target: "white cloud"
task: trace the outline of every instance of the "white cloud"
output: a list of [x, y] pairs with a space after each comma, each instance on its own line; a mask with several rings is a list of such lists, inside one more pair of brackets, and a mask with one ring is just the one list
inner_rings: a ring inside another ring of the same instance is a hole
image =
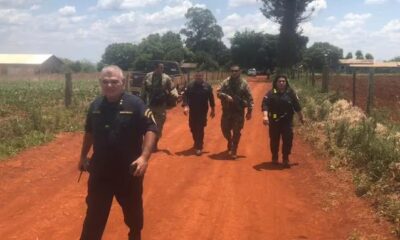
[[309, 15], [313, 9], [312, 16], [317, 16], [320, 11], [327, 8], [327, 4], [326, 0], [316, 0], [307, 5], [306, 12], [305, 11], [306, 16]]
[[64, 7], [59, 9], [58, 12], [61, 14], [59, 15], [66, 16], [71, 16], [75, 14], [76, 12], [76, 10], [75, 6], [64, 6]]
[[161, 0], [98, 0], [97, 5], [98, 8], [103, 9], [108, 9], [127, 10], [132, 9], [140, 7], [143, 7], [156, 4], [161, 2]]
[[243, 6], [254, 5], [258, 3], [258, 1], [256, 0], [229, 0], [228, 5], [230, 7], [238, 7]]
[[368, 52], [375, 56], [376, 60], [386, 60], [394, 57], [400, 55], [400, 34], [400, 19], [391, 20], [378, 31], [373, 31], [367, 30], [364, 25], [365, 21], [370, 17], [370, 14], [359, 14], [349, 13], [335, 25], [332, 27], [318, 27], [309, 22], [301, 24], [304, 34], [310, 38], [309, 46], [315, 42], [328, 42], [343, 49], [345, 54], [350, 51], [354, 53], [356, 50], [360, 49], [364, 52]]
[[372, 15], [369, 13], [361, 14], [349, 13], [345, 15], [343, 20], [339, 23], [339, 27], [344, 28], [352, 28], [359, 27], [365, 23]]
[[336, 19], [336, 17], [334, 16], [330, 16], [326, 18], [326, 20], [332, 22], [330, 21], [335, 21]]
[[368, 5], [378, 4], [382, 4], [386, 2], [388, 0], [365, 0], [364, 3]]
[[23, 24], [28, 22], [31, 15], [27, 12], [23, 10], [11, 9], [0, 9], [0, 24], [3, 25], [11, 24], [14, 25]]
[[266, 33], [275, 34], [279, 33], [279, 25], [265, 18], [263, 14], [259, 12], [242, 16], [236, 13], [230, 15], [223, 19], [220, 24], [223, 29], [224, 35], [224, 41], [229, 47], [230, 43], [229, 39], [233, 37], [236, 31], [254, 30], [256, 32], [261, 32]]
[[42, 2], [42, 0], [0, 0], [0, 4], [1, 8], [5, 9], [6, 8], [29, 8], [33, 5]]
[[399, 49], [398, 46], [400, 46], [400, 19], [390, 20], [380, 31], [379, 30], [376, 34], [379, 36], [385, 37], [385, 40], [390, 42], [393, 43], [397, 44], [397, 47], [393, 49]]
[[39, 9], [42, 7], [39, 5], [35, 5], [37, 4], [33, 5], [30, 7], [31, 12], [32, 11], [34, 11]]

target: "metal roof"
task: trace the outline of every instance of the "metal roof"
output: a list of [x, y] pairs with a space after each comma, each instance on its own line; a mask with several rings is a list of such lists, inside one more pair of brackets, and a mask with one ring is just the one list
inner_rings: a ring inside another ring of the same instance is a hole
[[180, 67], [183, 68], [193, 68], [193, 69], [197, 67], [197, 63], [182, 63]]
[[342, 64], [346, 65], [355, 64], [374, 64], [374, 60], [372, 59], [339, 59], [339, 63]]
[[372, 64], [367, 65], [363, 64], [352, 64], [348, 65], [351, 67], [358, 68], [396, 68], [400, 67], [400, 62], [375, 62]]
[[23, 64], [30, 65], [38, 65], [42, 64], [54, 55], [50, 54], [0, 54], [0, 64], [18, 64], [25, 65]]

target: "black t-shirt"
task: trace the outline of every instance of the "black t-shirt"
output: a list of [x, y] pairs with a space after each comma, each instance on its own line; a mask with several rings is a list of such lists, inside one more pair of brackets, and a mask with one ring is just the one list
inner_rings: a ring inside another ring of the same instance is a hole
[[199, 82], [193, 81], [188, 84], [188, 85], [184, 93], [183, 98], [183, 106], [188, 105], [190, 109], [191, 109], [190, 114], [201, 115], [206, 115], [208, 110], [208, 105], [209, 103], [211, 107], [215, 107], [215, 102], [213, 92], [211, 85], [206, 82]]
[[93, 101], [89, 109], [86, 120], [85, 131], [92, 134], [93, 138], [93, 153], [90, 170], [97, 174], [104, 175], [117, 174], [121, 172], [127, 172], [129, 168], [129, 164], [141, 155], [144, 134], [148, 131], [158, 131], [151, 112], [139, 97], [124, 93], [119, 102], [108, 102], [105, 97], [100, 97]]
[[293, 90], [289, 88], [282, 93], [274, 89], [271, 90], [264, 96], [262, 104], [262, 111], [268, 111], [270, 119], [271, 120], [279, 121], [292, 120], [294, 112], [298, 112], [301, 111], [301, 107], [299, 103], [297, 95], [295, 94]]

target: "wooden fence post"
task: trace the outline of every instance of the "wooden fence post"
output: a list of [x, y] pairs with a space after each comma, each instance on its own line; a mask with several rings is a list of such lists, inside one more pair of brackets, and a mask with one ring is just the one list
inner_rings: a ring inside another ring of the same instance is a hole
[[329, 69], [327, 65], [326, 64], [323, 68], [322, 79], [322, 87], [321, 92], [326, 93], [328, 92], [329, 86], [328, 88], [329, 84]]
[[65, 107], [69, 107], [71, 105], [72, 101], [72, 76], [70, 72], [69, 72], [65, 74], [65, 100], [64, 98]]
[[314, 69], [312, 69], [311, 76], [311, 83], [312, 87], [315, 87], [315, 73]]
[[374, 79], [374, 68], [370, 68], [369, 72], [368, 87], [367, 107], [366, 109], [368, 115], [369, 113], [370, 115], [371, 107], [372, 107], [374, 103], [373, 104], [374, 92], [374, 84], [375, 86]]
[[352, 96], [353, 106], [357, 105], [356, 104], [356, 70], [353, 70], [352, 85], [353, 85], [352, 88]]

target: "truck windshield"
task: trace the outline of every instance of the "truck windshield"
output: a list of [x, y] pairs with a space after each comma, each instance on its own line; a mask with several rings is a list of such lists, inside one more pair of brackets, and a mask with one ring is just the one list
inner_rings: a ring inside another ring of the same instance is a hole
[[[176, 62], [159, 62], [164, 64], [164, 73], [168, 74], [169, 75], [175, 75], [180, 74], [179, 67]], [[146, 69], [146, 72], [150, 72], [154, 70], [156, 64], [160, 63], [158, 62], [154, 61], [150, 61]]]

